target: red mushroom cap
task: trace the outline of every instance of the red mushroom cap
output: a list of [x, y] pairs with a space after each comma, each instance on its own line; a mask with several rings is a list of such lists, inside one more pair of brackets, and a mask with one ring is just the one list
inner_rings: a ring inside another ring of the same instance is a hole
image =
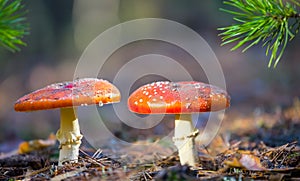
[[29, 111], [50, 109], [67, 107], [88, 105], [93, 104], [104, 104], [116, 102], [120, 102], [120, 93], [118, 89], [112, 84], [105, 80], [93, 78], [85, 78], [83, 79], [79, 79], [69, 82], [58, 83], [52, 84], [43, 88], [26, 95], [17, 100], [14, 107], [16, 111]]
[[192, 82], [178, 82], [176, 83], [172, 82], [164, 81], [162, 82], [156, 82], [149, 84], [145, 85], [141, 87], [131, 94], [128, 100], [128, 106], [131, 111], [136, 113], [145, 114], [155, 113], [160, 114], [181, 114], [188, 113], [205, 112], [216, 111], [224, 109], [230, 106], [230, 98], [226, 91], [214, 86], [200, 82], [190, 81]]

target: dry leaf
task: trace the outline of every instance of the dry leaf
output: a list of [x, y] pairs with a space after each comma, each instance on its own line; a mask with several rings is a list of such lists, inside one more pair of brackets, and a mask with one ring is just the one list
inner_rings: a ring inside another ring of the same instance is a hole
[[28, 141], [25, 141], [19, 144], [18, 153], [21, 154], [28, 153], [33, 151], [38, 150], [54, 145], [56, 143], [56, 139], [55, 135], [51, 133], [48, 138], [49, 139], [44, 140], [40, 139]]
[[224, 161], [224, 164], [228, 165], [230, 167], [236, 167], [240, 168], [243, 167], [243, 166], [235, 156], [232, 160], [230, 160]]
[[254, 170], [258, 171], [265, 170], [265, 169], [261, 164], [260, 159], [256, 156], [252, 154], [241, 154], [237, 157], [233, 157], [233, 159], [229, 161], [224, 161], [224, 163], [230, 167], [233, 167], [244, 168], [248, 170]]
[[258, 171], [265, 170], [265, 169], [261, 164], [260, 160], [257, 156], [249, 154], [242, 154], [242, 155], [239, 161], [243, 167], [247, 169], [248, 170], [254, 170]]

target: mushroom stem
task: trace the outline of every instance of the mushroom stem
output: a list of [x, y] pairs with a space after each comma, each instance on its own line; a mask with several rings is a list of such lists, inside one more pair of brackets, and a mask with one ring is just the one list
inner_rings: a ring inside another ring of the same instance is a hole
[[198, 160], [197, 152], [195, 146], [195, 138], [197, 134], [193, 134], [196, 133], [195, 129], [192, 123], [192, 118], [191, 114], [177, 114], [175, 117], [175, 130], [174, 137], [173, 139], [174, 143], [178, 149], [179, 156], [181, 165], [187, 164], [191, 166], [195, 167]]
[[75, 162], [75, 164], [78, 160], [79, 152], [79, 147], [81, 143], [82, 134], [81, 136], [80, 131], [78, 120], [77, 117], [77, 108], [70, 107], [68, 108], [61, 108], [60, 111], [60, 129], [57, 131], [56, 136], [60, 144], [59, 149], [60, 147], [59, 159], [58, 166], [62, 166], [64, 161], [65, 162]]

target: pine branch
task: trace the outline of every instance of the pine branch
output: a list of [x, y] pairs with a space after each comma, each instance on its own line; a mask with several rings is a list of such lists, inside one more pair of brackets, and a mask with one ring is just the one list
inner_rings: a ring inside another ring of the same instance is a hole
[[268, 67], [273, 66], [275, 68], [280, 60], [289, 41], [292, 40], [299, 31], [300, 27], [300, 13], [297, 12], [296, 7], [300, 7], [300, 3], [295, 0], [285, 1], [285, 3], [281, 0], [228, 0], [223, 3], [234, 8], [234, 10], [222, 9], [221, 10], [235, 16], [233, 19], [238, 22], [237, 23], [228, 27], [218, 28], [218, 30], [224, 31], [218, 35], [222, 36], [223, 45], [234, 42], [238, 43], [230, 50], [236, 50], [242, 46], [247, 45], [243, 50], [243, 52], [247, 50], [251, 47], [261, 42], [263, 43], [263, 47], [266, 47], [266, 56], [270, 55]]
[[2, 46], [13, 52], [18, 51], [20, 50], [18, 46], [19, 45], [23, 45], [23, 46], [27, 45], [21, 40], [23, 36], [28, 34], [28, 25], [29, 24], [25, 23], [26, 18], [24, 16], [27, 12], [23, 10], [25, 6], [21, 5], [21, 0], [16, 0], [12, 1], [6, 0], [0, 0], [0, 46]]

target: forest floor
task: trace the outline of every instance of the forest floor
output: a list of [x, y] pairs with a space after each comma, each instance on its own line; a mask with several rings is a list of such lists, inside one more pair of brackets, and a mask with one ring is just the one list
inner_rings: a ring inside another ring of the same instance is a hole
[[[232, 110], [227, 113], [218, 134], [208, 146], [204, 147], [197, 144], [200, 162], [196, 168], [192, 168], [185, 165], [181, 166], [175, 150], [162, 144], [156, 144], [149, 149], [143, 150], [137, 150], [129, 147], [123, 148], [116, 148], [118, 151], [110, 153], [103, 150], [96, 150], [86, 147], [81, 147], [79, 163], [67, 164], [62, 167], [57, 167], [57, 144], [51, 136], [46, 140], [34, 140], [30, 142], [31, 146], [26, 142], [20, 145], [19, 149], [8, 153], [0, 153], [0, 180], [92, 180], [90, 179], [103, 180], [300, 180], [300, 104], [299, 99], [296, 99], [293, 105], [269, 113], [263, 110], [257, 110], [247, 115], [239, 113], [239, 110]], [[157, 139], [138, 141], [136, 144], [146, 145], [156, 143]]]

